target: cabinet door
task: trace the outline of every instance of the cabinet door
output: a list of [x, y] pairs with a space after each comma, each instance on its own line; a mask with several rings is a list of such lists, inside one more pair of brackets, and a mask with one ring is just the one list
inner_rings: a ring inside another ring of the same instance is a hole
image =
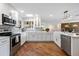
[[0, 47], [0, 56], [9, 56], [10, 54], [10, 48], [8, 43], [6, 44], [5, 44], [1, 46]]
[[27, 37], [27, 41], [35, 41], [35, 36], [36, 36], [34, 32], [28, 32]]
[[22, 33], [21, 36], [21, 45], [25, 43], [26, 39], [26, 33]]
[[72, 41], [71, 49], [72, 47], [72, 56], [79, 56], [79, 37], [73, 37], [71, 43]]
[[41, 41], [42, 40], [41, 33], [39, 31], [36, 35], [37, 39], [37, 41]]
[[36, 33], [32, 33], [31, 41], [36, 41], [36, 37], [37, 35], [36, 34], [38, 33], [34, 34]]
[[47, 41], [48, 41], [52, 40], [50, 38], [50, 32], [45, 33], [48, 35], [46, 35]]
[[24, 37], [22, 32], [21, 37], [21, 46], [24, 42]]
[[10, 41], [9, 40], [11, 39], [7, 38], [0, 38], [0, 56], [9, 56], [10, 54]]
[[60, 47], [61, 47], [61, 40], [60, 35], [61, 37], [60, 32], [55, 32], [51, 35], [53, 35], [54, 42]]

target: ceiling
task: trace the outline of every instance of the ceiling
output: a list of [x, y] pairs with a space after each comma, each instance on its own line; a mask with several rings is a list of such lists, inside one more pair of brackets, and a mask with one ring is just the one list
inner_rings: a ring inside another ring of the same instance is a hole
[[[59, 22], [61, 18], [62, 19], [64, 16], [64, 11], [68, 10], [69, 11], [71, 15], [77, 15], [78, 14], [79, 16], [79, 4], [77, 3], [69, 3], [71, 4], [67, 3], [11, 3], [11, 5], [15, 7], [18, 11], [24, 10], [24, 13], [21, 13], [22, 17], [26, 18], [25, 17], [25, 14], [38, 14], [41, 18], [43, 20], [50, 20], [48, 19], [55, 21], [58, 20]], [[50, 17], [49, 16], [50, 14], [54, 15]], [[53, 20], [53, 19], [54, 19], [55, 20]]]

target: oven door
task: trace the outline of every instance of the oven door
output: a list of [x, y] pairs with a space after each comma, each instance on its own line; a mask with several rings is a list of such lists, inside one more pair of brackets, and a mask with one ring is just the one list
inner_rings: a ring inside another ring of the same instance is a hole
[[19, 34], [14, 34], [16, 35], [11, 36], [11, 44], [10, 42], [11, 46], [10, 51], [11, 51], [10, 54], [11, 56], [15, 55], [18, 50], [20, 47], [20, 45], [21, 39]]
[[16, 46], [20, 41], [20, 36], [16, 35], [14, 36], [12, 36], [12, 47]]

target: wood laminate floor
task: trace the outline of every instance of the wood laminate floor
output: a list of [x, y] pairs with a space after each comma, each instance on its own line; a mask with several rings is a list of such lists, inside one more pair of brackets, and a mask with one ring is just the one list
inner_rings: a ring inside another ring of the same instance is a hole
[[60, 49], [54, 42], [30, 42], [26, 43], [17, 51], [16, 56], [67, 56], [65, 52]]

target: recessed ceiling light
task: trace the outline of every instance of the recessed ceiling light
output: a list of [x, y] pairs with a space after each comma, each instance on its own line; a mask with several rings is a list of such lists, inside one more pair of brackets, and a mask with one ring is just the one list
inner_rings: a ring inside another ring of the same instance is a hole
[[52, 17], [54, 15], [50, 14], [49, 16]]
[[24, 13], [24, 10], [19, 11], [22, 13]]
[[11, 10], [11, 13], [14, 13], [15, 11], [16, 10]]
[[29, 17], [33, 17], [33, 14], [27, 14], [24, 16]]
[[38, 14], [35, 14], [35, 16], [38, 16]]

